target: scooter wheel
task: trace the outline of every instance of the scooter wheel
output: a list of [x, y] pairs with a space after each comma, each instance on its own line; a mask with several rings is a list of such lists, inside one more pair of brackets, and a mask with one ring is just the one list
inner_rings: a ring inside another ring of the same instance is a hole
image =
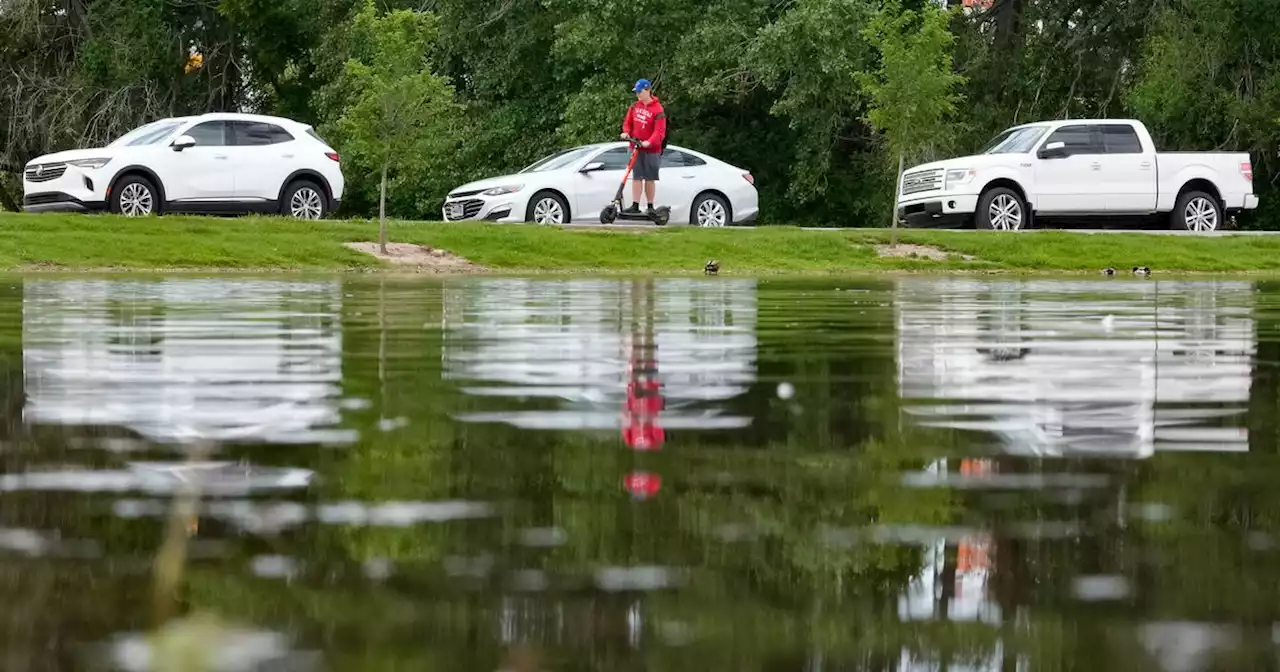
[[617, 208], [611, 204], [602, 210], [600, 216], [600, 222], [603, 224], [611, 224], [616, 220], [617, 214]]

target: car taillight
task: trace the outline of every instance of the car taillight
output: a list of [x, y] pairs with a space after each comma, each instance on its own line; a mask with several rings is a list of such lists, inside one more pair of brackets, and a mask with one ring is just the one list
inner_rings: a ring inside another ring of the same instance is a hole
[[335, 152], [329, 152], [325, 154], [327, 158], [335, 162], [339, 162], [340, 160], [339, 154]]
[[1244, 179], [1251, 182], [1253, 177], [1253, 172], [1251, 162], [1242, 162], [1240, 165], [1240, 171]]
[[748, 172], [743, 174], [743, 178], [747, 181], [754, 186], [754, 176]]

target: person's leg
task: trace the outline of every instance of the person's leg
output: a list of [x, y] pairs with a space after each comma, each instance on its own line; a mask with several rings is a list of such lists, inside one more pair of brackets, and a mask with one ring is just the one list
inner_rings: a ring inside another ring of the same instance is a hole
[[639, 179], [633, 174], [631, 181], [632, 187], [632, 203], [626, 210], [627, 212], [634, 213], [639, 213], [639, 203], [641, 196], [643, 185], [643, 180]]
[[647, 180], [645, 183], [645, 189], [646, 199], [650, 209], [656, 207], [656, 200], [655, 202], [657, 182], [654, 180]]

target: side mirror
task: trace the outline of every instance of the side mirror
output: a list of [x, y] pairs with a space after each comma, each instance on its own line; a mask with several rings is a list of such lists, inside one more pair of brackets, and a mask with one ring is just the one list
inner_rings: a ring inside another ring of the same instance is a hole
[[195, 139], [188, 135], [182, 135], [173, 142], [171, 146], [175, 152], [180, 152], [196, 145]]
[[1056, 141], [1045, 144], [1038, 153], [1038, 157], [1042, 159], [1051, 159], [1064, 158], [1069, 155], [1064, 142], [1060, 141]]
[[599, 171], [603, 170], [604, 166], [602, 162], [590, 162], [582, 168], [578, 171], [582, 173], [587, 173]]

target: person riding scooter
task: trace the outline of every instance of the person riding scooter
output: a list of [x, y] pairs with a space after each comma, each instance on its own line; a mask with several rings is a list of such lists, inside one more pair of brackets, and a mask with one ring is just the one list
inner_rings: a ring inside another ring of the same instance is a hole
[[634, 138], [640, 142], [633, 175], [632, 190], [633, 202], [624, 214], [639, 215], [639, 202], [642, 190], [646, 197], [648, 214], [654, 215], [656, 191], [666, 129], [666, 116], [661, 102], [653, 95], [651, 81], [641, 78], [632, 89], [638, 99], [628, 110], [622, 126], [622, 140]]

